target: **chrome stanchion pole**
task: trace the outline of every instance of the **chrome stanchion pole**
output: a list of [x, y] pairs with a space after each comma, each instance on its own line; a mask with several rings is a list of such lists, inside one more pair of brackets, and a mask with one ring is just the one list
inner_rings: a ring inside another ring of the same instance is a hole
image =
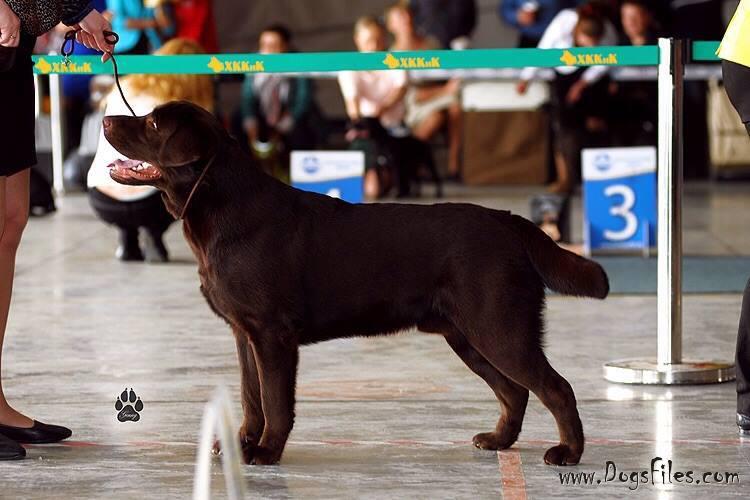
[[696, 362], [682, 360], [682, 201], [683, 179], [683, 86], [685, 69], [686, 47], [684, 40], [659, 39], [660, 62], [658, 68], [659, 122], [658, 139], [658, 220], [657, 359], [635, 359], [614, 361], [604, 365], [604, 377], [611, 382], [634, 384], [699, 384], [725, 382], [734, 379], [734, 367], [732, 363], [712, 361]]
[[50, 102], [52, 153], [53, 179], [53, 184], [55, 191], [59, 194], [64, 194], [64, 177], [63, 173], [64, 155], [64, 136], [65, 132], [64, 113], [62, 94], [62, 84], [60, 75], [56, 74], [49, 74], [50, 92]]

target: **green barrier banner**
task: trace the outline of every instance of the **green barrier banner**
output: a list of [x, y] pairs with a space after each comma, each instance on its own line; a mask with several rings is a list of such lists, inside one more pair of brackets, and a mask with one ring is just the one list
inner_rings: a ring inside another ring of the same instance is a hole
[[[475, 50], [365, 53], [350, 52], [275, 54], [271, 55], [249, 54], [186, 55], [168, 56], [117, 56], [118, 68], [121, 74], [223, 74], [320, 72], [388, 70], [474, 69], [521, 68], [526, 66], [543, 67], [608, 65], [613, 66], [651, 66], [659, 64], [658, 47], [654, 46], [637, 47], [604, 47], [544, 50], [540, 49], [479, 49]], [[99, 56], [72, 56], [66, 66], [63, 56], [48, 56], [34, 55], [34, 73], [41, 74], [112, 74], [111, 62], [101, 63]]]
[[699, 42], [694, 42], [692, 48], [692, 61], [719, 61], [717, 54], [720, 43], [713, 41], [701, 41]]

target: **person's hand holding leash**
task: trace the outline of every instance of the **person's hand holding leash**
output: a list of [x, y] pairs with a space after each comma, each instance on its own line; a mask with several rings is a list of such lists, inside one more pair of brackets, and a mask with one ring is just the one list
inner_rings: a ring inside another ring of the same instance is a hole
[[103, 52], [102, 62], [106, 62], [111, 57], [111, 53], [114, 49], [114, 45], [110, 44], [105, 35], [104, 31], [111, 31], [111, 25], [97, 10], [92, 10], [75, 28], [79, 30], [76, 37], [78, 42], [89, 48]]
[[0, 46], [11, 47], [16, 47], [19, 45], [20, 31], [20, 21], [18, 17], [10, 8], [4, 0], [0, 0]]

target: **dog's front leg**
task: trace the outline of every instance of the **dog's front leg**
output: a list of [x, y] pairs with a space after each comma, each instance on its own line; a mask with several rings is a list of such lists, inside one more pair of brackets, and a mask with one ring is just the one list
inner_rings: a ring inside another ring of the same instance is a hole
[[234, 330], [241, 375], [241, 396], [243, 415], [243, 420], [240, 430], [239, 435], [244, 461], [249, 464], [253, 459], [253, 455], [262, 435], [265, 423], [261, 401], [259, 376], [248, 334], [240, 329]]
[[259, 445], [255, 448], [252, 464], [259, 465], [278, 464], [294, 422], [295, 388], [298, 359], [298, 343], [282, 334], [266, 333], [252, 337], [252, 345], [259, 376], [262, 405], [265, 421], [263, 433]]
[[[261, 438], [265, 422], [262, 407], [260, 392], [260, 382], [253, 352], [248, 335], [245, 331], [239, 328], [232, 328], [235, 336], [241, 379], [241, 401], [243, 413], [243, 421], [239, 431], [239, 440], [244, 461], [249, 464], [253, 458], [255, 450]], [[221, 443], [217, 440], [214, 444], [213, 453], [218, 455], [221, 451]]]

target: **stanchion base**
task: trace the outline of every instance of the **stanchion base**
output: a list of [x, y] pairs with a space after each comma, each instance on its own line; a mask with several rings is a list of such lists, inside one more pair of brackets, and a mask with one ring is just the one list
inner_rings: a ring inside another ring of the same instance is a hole
[[611, 382], [626, 384], [655, 385], [681, 385], [721, 383], [735, 380], [735, 368], [733, 363], [718, 362], [714, 361], [704, 362], [686, 361], [680, 364], [666, 365], [657, 364], [655, 360], [629, 359], [609, 362], [604, 365], [604, 377]]

